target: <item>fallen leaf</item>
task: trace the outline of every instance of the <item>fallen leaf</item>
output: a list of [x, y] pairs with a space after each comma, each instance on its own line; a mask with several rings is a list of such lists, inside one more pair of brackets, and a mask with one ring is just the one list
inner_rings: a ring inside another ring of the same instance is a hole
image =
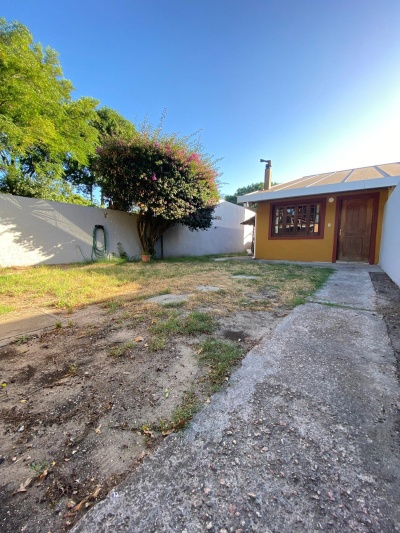
[[21, 493], [23, 492], [27, 492], [27, 486], [28, 488], [31, 482], [32, 482], [32, 478], [28, 478], [25, 482], [20, 484], [20, 486], [13, 494]]
[[96, 434], [100, 434], [101, 432], [101, 428], [102, 424], [101, 424], [94, 430]]
[[165, 397], [168, 398], [169, 396], [169, 390], [167, 387], [165, 390]]
[[88, 501], [89, 497], [88, 495], [87, 497], [82, 500], [74, 507], [74, 511], [80, 511], [83, 505]]
[[144, 340], [145, 339], [141, 336], [137, 336], [134, 338], [134, 342], [143, 342]]
[[6, 382], [2, 382], [2, 387], [6, 387], [7, 385], [7, 383]]
[[19, 402], [21, 403], [25, 403], [28, 401], [25, 399], [23, 399]]
[[46, 468], [40, 476], [39, 475], [39, 480], [42, 481], [46, 478], [48, 474], [48, 470]]
[[72, 500], [68, 500], [66, 504], [66, 508], [69, 509], [71, 509], [76, 506], [76, 502], [75, 502]]

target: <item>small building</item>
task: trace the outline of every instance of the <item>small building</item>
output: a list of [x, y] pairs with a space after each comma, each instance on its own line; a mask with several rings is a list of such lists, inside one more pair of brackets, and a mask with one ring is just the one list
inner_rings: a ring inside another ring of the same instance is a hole
[[266, 167], [264, 190], [251, 193], [238, 197], [238, 203], [257, 204], [255, 239], [255, 257], [259, 259], [319, 262], [354, 261], [377, 264], [379, 260], [383, 215], [386, 202], [400, 181], [400, 163], [385, 164], [308, 176], [283, 184], [270, 187], [271, 180], [269, 160]]

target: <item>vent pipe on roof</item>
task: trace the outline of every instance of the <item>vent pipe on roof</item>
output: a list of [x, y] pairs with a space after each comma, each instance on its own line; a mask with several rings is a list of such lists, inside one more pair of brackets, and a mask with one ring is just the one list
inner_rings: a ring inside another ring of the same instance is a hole
[[265, 162], [266, 164], [265, 168], [264, 181], [264, 190], [268, 190], [271, 188], [272, 176], [272, 164], [271, 160], [268, 160], [260, 159], [260, 162]]

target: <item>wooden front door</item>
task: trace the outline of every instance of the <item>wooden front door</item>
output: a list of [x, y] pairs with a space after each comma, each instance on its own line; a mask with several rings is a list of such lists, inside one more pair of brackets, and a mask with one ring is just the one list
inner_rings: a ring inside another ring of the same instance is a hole
[[338, 242], [338, 260], [368, 262], [370, 258], [371, 244], [371, 236], [373, 213], [373, 205], [374, 203], [372, 198], [356, 198], [352, 199], [343, 199], [341, 204], [340, 219]]

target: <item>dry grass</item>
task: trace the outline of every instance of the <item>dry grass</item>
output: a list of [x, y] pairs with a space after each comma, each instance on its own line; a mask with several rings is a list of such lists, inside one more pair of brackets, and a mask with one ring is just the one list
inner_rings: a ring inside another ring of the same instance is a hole
[[[228, 313], [240, 308], [259, 309], [271, 309], [277, 305], [289, 308], [303, 302], [305, 298], [325, 282], [331, 271], [326, 269], [283, 264], [266, 264], [255, 262], [240, 262], [233, 260], [215, 262], [212, 258], [176, 258], [147, 264], [122, 262], [101, 263], [86, 265], [71, 265], [59, 267], [43, 266], [19, 270], [13, 269], [0, 269], [0, 292], [3, 313], [9, 310], [19, 311], [34, 306], [71, 310], [75, 308], [97, 303], [103, 303], [112, 311], [117, 308], [129, 306], [130, 312], [136, 315], [135, 308], [140, 304], [141, 313], [145, 312], [146, 303], [142, 301], [154, 295], [173, 293], [180, 294], [191, 294], [190, 300], [181, 306], [190, 311], [213, 306], [216, 313]], [[220, 290], [216, 292], [200, 292], [195, 288], [200, 285], [217, 286]], [[233, 275], [256, 275], [258, 279], [234, 279]]]

